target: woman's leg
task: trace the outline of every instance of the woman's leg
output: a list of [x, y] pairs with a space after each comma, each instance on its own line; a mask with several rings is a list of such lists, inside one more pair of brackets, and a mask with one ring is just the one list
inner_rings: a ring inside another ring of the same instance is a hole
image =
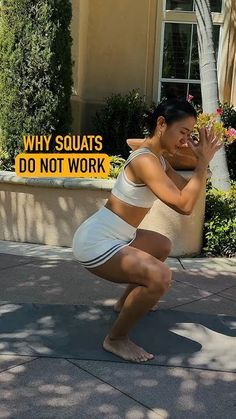
[[136, 285], [135, 289], [130, 292], [125, 301], [118, 317], [104, 341], [103, 345], [105, 349], [127, 360], [139, 362], [154, 358], [153, 355], [148, 353], [143, 349], [136, 345], [128, 339], [128, 335], [131, 329], [138, 320], [143, 317], [168, 288], [171, 281], [171, 272], [169, 268], [151, 255], [130, 246], [126, 246], [118, 252], [108, 261], [102, 265], [95, 268], [89, 269], [89, 271], [103, 278], [116, 283], [127, 283]]
[[[170, 254], [171, 248], [171, 242], [168, 238], [161, 234], [150, 230], [138, 229], [137, 234], [135, 239], [130, 246], [144, 251], [149, 254], [161, 261], [164, 262]], [[126, 299], [129, 294], [137, 285], [128, 285], [126, 289], [120, 298], [114, 306], [114, 310], [119, 313]], [[153, 311], [157, 310], [158, 306], [158, 302], [155, 302], [154, 306], [150, 309]]]

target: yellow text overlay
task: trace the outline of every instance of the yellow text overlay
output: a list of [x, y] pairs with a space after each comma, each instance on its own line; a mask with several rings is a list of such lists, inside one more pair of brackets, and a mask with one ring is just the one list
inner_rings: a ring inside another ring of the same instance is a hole
[[[65, 152], [71, 151], [72, 152], [77, 152], [81, 151], [85, 152], [92, 151], [98, 152], [102, 150], [102, 137], [99, 135], [85, 135], [81, 136], [77, 135], [68, 135], [64, 136], [58, 135], [55, 139], [54, 143], [55, 151], [58, 152], [62, 151]], [[37, 151], [42, 152], [49, 152], [50, 148], [50, 144], [52, 139], [52, 135], [29, 135], [27, 136], [23, 136], [24, 150], [36, 152]]]
[[69, 177], [100, 178], [108, 178], [110, 171], [110, 159], [108, 155], [99, 153], [79, 154], [63, 154], [55, 153], [35, 154], [21, 153], [16, 156], [15, 163], [15, 172], [17, 176], [22, 177]]

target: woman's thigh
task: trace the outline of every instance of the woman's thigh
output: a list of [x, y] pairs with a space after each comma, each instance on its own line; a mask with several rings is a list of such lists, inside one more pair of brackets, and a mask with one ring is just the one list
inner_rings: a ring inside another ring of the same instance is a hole
[[171, 275], [169, 268], [163, 263], [147, 252], [131, 246], [126, 246], [121, 249], [106, 262], [99, 266], [92, 268], [86, 268], [92, 273], [112, 282], [119, 283], [126, 283], [140, 285], [148, 287], [150, 286], [150, 282], [158, 283], [168, 279]]
[[160, 260], [165, 260], [170, 253], [171, 249], [171, 241], [165, 236], [157, 232], [143, 229], [137, 229], [136, 239], [129, 245], [133, 247], [142, 250], [147, 253]]

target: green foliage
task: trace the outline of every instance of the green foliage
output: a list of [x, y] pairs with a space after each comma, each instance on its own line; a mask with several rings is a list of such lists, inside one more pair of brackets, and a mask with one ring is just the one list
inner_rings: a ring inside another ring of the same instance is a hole
[[127, 158], [129, 154], [129, 148], [126, 143], [126, 139], [130, 137], [133, 138], [141, 138], [144, 136], [143, 127], [143, 115], [149, 110], [149, 106], [145, 102], [144, 97], [140, 94], [138, 90], [134, 90], [124, 95], [118, 94], [114, 94], [107, 98], [105, 106], [100, 112], [97, 112], [93, 120], [95, 129], [98, 134], [102, 135], [104, 144], [103, 151], [108, 154], [113, 155], [120, 155], [125, 158]]
[[121, 156], [110, 156], [110, 171], [109, 178], [117, 178], [125, 162], [125, 158], [124, 160]]
[[231, 128], [236, 128], [236, 112], [235, 108], [227, 103], [221, 103], [220, 106], [223, 112], [222, 113], [221, 118], [226, 128], [233, 127]]
[[72, 87], [71, 37], [69, 28], [72, 13], [70, 0], [14, 0], [2, 0], [0, 12], [0, 104], [1, 150], [8, 153], [9, 162], [13, 165], [16, 154], [23, 149], [22, 136], [27, 134], [36, 135], [62, 135], [68, 133], [72, 120], [70, 102]]
[[0, 170], [11, 171], [12, 167], [11, 163], [10, 162], [9, 157], [7, 153], [8, 152], [1, 151], [0, 149]]
[[[221, 116], [223, 122], [225, 127], [228, 128], [232, 128], [236, 129], [236, 111], [234, 107], [226, 103], [224, 103], [220, 105], [220, 106], [223, 112]], [[226, 145], [226, 149], [227, 161], [230, 174], [230, 178], [234, 181], [236, 181], [236, 141], [233, 142], [233, 143]]]
[[214, 189], [208, 186], [206, 197], [206, 206], [204, 230], [204, 240], [203, 249], [207, 255], [232, 257], [236, 255], [236, 183], [232, 181], [231, 189], [227, 192], [220, 191], [214, 188]]

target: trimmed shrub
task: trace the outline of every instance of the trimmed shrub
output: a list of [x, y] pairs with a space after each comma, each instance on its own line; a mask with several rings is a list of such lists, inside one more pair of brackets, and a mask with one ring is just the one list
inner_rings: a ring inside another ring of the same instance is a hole
[[106, 99], [106, 103], [103, 109], [99, 112], [97, 112], [93, 120], [95, 131], [103, 137], [103, 152], [112, 155], [120, 155], [124, 158], [128, 157], [130, 149], [126, 143], [126, 139], [130, 137], [135, 138], [140, 138], [144, 137], [143, 124], [143, 116], [149, 109], [149, 107], [145, 101], [144, 96], [141, 95], [138, 90], [133, 90], [124, 95], [118, 94], [114, 94], [107, 98]]
[[10, 163], [14, 164], [14, 158], [23, 148], [22, 135], [48, 135], [67, 134], [72, 122], [70, 99], [72, 88], [72, 71], [71, 48], [72, 41], [69, 28], [72, 14], [71, 0], [14, 0], [2, 0], [0, 8], [0, 124], [1, 132], [0, 141], [1, 151], [7, 153]]
[[206, 197], [206, 205], [204, 229], [203, 238], [204, 236], [203, 249], [207, 256], [221, 256], [232, 257], [236, 255], [236, 204], [235, 206], [236, 198], [236, 183], [232, 183], [231, 188], [227, 193], [208, 186]]

